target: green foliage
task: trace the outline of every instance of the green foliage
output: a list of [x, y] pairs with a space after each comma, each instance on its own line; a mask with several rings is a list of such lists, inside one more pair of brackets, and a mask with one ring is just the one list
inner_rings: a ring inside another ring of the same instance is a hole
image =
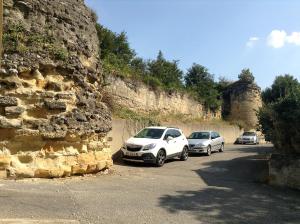
[[100, 54], [101, 59], [104, 59], [112, 56], [113, 55], [117, 57], [119, 62], [116, 66], [121, 63], [125, 65], [129, 65], [131, 61], [135, 56], [135, 52], [131, 49], [125, 32], [123, 32], [119, 34], [115, 33], [108, 29], [98, 24], [97, 23], [96, 27], [100, 44], [101, 56]]
[[48, 52], [53, 59], [65, 61], [68, 57], [68, 53], [67, 50], [57, 43], [56, 44], [55, 38], [46, 34], [34, 34], [30, 32], [26, 31], [25, 27], [21, 24], [7, 24], [5, 27], [5, 31], [3, 37], [3, 41], [4, 51], [11, 54], [16, 53], [23, 55], [29, 52], [29, 51], [35, 53], [40, 53], [44, 51]]
[[208, 108], [212, 110], [217, 110], [221, 105], [220, 94], [214, 81], [214, 76], [208, 72], [208, 69], [201, 65], [197, 64], [193, 64], [193, 65], [188, 71], [185, 77], [185, 79], [186, 87], [192, 92], [194, 92], [198, 100], [203, 102], [207, 108]]
[[104, 74], [110, 74], [125, 78], [130, 78], [142, 81], [147, 85], [154, 89], [160, 89], [170, 91], [183, 91], [188, 92], [207, 107], [208, 109], [215, 110], [219, 109], [221, 105], [220, 94], [224, 87], [225, 83], [215, 83], [212, 75], [208, 73], [207, 69], [202, 66], [195, 64], [189, 71], [185, 80], [187, 85], [185, 87], [183, 83], [184, 74], [178, 65], [178, 61], [170, 61], [164, 58], [163, 53], [159, 51], [157, 58], [153, 60], [145, 61], [141, 58], [135, 56], [135, 51], [131, 49], [125, 32], [119, 34], [115, 33], [104, 27], [98, 24], [96, 27], [98, 32], [98, 36], [100, 43], [100, 54], [104, 71]]
[[119, 118], [132, 120], [135, 121], [141, 122], [145, 124], [145, 126], [151, 126], [160, 125], [159, 121], [155, 119], [155, 117], [150, 114], [147, 114], [137, 113], [134, 111], [130, 109], [125, 107], [118, 106], [113, 110], [114, 116], [115, 116]]
[[261, 127], [262, 132], [265, 134], [267, 140], [271, 141], [279, 151], [280, 150], [285, 153], [292, 153], [299, 152], [300, 142], [300, 83], [295, 79], [291, 76], [286, 75], [277, 77], [272, 87], [263, 92], [264, 97], [263, 99], [265, 104], [258, 113], [259, 120]]
[[254, 79], [255, 79], [251, 71], [249, 70], [251, 69], [243, 69], [238, 77], [239, 79], [239, 81], [249, 83], [254, 83]]
[[177, 61], [170, 62], [165, 59], [161, 51], [159, 51], [158, 55], [156, 60], [149, 61], [148, 68], [150, 75], [160, 81], [165, 89], [170, 90], [177, 90], [184, 87], [181, 81], [183, 77], [183, 72], [179, 69]]
[[276, 78], [271, 88], [267, 88], [262, 94], [263, 101], [266, 103], [270, 103], [278, 101], [280, 99], [284, 98], [294, 92], [299, 88], [299, 82], [293, 76], [289, 75], [284, 75], [286, 76], [282, 76], [276, 77]]
[[217, 84], [216, 85], [217, 90], [221, 93], [222, 93], [234, 82], [230, 80], [229, 80], [225, 77], [219, 77], [219, 80]]
[[23, 25], [21, 24], [13, 24], [9, 26], [7, 26], [5, 27], [5, 31], [3, 35], [3, 46], [5, 50], [5, 52], [10, 53], [14, 53], [16, 52], [21, 53], [25, 53], [29, 50], [28, 49], [24, 44], [26, 37], [25, 33], [25, 29]]

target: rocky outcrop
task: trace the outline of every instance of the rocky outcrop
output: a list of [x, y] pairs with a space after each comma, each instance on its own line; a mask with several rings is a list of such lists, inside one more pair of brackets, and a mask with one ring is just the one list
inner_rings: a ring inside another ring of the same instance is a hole
[[176, 92], [168, 92], [160, 90], [156, 90], [152, 89], [148, 86], [140, 82], [131, 80], [125, 80], [115, 76], [110, 76], [106, 78], [109, 84], [106, 88], [106, 90], [112, 97], [114, 103], [133, 110], [137, 112], [158, 114], [174, 116], [175, 115], [182, 115], [186, 118], [197, 119], [209, 120], [217, 118], [217, 119], [221, 118], [221, 113], [217, 111], [218, 112], [211, 112], [206, 110], [204, 106], [187, 94]]
[[109, 167], [111, 163], [109, 148], [104, 138], [107, 132], [111, 130], [111, 114], [105, 103], [101, 102], [102, 96], [102, 77], [99, 59], [99, 46], [93, 14], [84, 4], [84, 0], [47, 0], [43, 1], [35, 0], [22, 1], [16, 0], [4, 0], [4, 55], [0, 72], [0, 169], [5, 170], [10, 176], [48, 177], [67, 176], [71, 174], [87, 173], [94, 172]]
[[228, 88], [224, 93], [223, 97], [224, 101], [223, 112], [225, 118], [232, 121], [239, 123], [247, 130], [254, 129], [257, 127], [258, 123], [257, 113], [258, 109], [262, 106], [261, 91], [260, 87], [258, 87], [255, 83], [251, 83], [247, 82], [237, 81], [228, 87]]

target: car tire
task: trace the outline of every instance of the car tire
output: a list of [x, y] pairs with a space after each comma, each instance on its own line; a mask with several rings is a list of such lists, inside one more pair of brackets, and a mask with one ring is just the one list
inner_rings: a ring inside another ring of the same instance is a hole
[[189, 155], [187, 146], [185, 146], [182, 151], [180, 158], [181, 161], [186, 161], [187, 160]]
[[161, 149], [161, 150], [158, 151], [156, 159], [156, 166], [161, 167], [164, 165], [166, 159], [166, 155], [165, 151]]
[[219, 152], [224, 152], [224, 142], [223, 144], [222, 142], [221, 147], [219, 150]]
[[207, 150], [206, 155], [209, 156], [211, 155], [211, 147], [210, 144], [207, 148]]

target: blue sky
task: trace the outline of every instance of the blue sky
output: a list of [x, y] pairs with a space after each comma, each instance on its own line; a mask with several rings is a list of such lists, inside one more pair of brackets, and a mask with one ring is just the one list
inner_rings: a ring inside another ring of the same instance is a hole
[[179, 60], [180, 67], [185, 71], [195, 62], [205, 66], [215, 75], [216, 79], [220, 76], [224, 76], [234, 81], [242, 69], [247, 67], [251, 69], [256, 78], [257, 83], [263, 88], [272, 85], [275, 76], [290, 73], [300, 81], [300, 1], [296, 0], [86, 0], [87, 5], [94, 9], [98, 13], [100, 23], [115, 32], [126, 31], [131, 46], [140, 57], [147, 59], [155, 58], [159, 50], [162, 50], [166, 58], [172, 60]]

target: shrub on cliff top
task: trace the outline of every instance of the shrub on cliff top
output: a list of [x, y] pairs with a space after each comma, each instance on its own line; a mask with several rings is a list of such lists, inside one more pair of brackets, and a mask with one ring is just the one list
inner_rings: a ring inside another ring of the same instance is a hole
[[208, 69], [201, 65], [197, 64], [193, 64], [193, 65], [188, 71], [185, 77], [185, 82], [186, 86], [190, 91], [194, 92], [196, 96], [198, 101], [203, 102], [206, 107], [212, 110], [218, 110], [221, 105], [221, 101], [219, 98], [220, 94], [217, 89], [217, 86], [214, 80], [214, 76], [208, 72]]
[[271, 88], [266, 89], [263, 93], [264, 106], [260, 110], [258, 114], [259, 120], [261, 127], [262, 132], [265, 134], [267, 140], [271, 141], [274, 145], [276, 149], [283, 153], [300, 153], [300, 83], [295, 79], [291, 76], [286, 75], [277, 77], [273, 84]]
[[254, 77], [251, 71], [249, 70], [251, 69], [243, 69], [239, 75], [239, 77], [238, 75], [239, 81], [249, 83], [254, 83], [255, 78]]

